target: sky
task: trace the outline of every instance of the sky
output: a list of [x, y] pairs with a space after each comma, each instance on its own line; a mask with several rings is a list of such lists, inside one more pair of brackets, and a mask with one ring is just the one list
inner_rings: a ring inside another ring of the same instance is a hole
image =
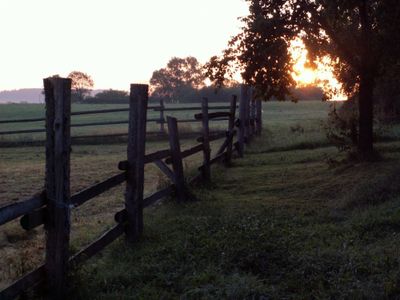
[[244, 0], [80, 0], [0, 0], [0, 90], [41, 87], [43, 78], [56, 74], [65, 77], [74, 69], [91, 75], [95, 83], [95, 89], [106, 89], [110, 88], [128, 90], [130, 83], [148, 83], [153, 71], [165, 67], [170, 58], [177, 57], [195, 56], [202, 64], [214, 55], [218, 55], [225, 48], [230, 37], [239, 32], [241, 23], [237, 18], [248, 14], [248, 6]]

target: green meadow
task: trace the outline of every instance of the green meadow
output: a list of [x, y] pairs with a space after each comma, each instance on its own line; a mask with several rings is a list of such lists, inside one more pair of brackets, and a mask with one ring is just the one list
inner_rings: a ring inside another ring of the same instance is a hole
[[[70, 299], [390, 299], [400, 296], [400, 203], [398, 182], [400, 178], [400, 141], [396, 141], [398, 131], [396, 127], [389, 127], [382, 130], [384, 137], [392, 137], [375, 144], [381, 156], [376, 162], [366, 163], [350, 160], [328, 142], [324, 128], [331, 104], [322, 102], [270, 102], [263, 105], [263, 135], [250, 142], [243, 159], [236, 158], [229, 169], [222, 166], [212, 167], [212, 184], [189, 187], [200, 201], [177, 204], [172, 197], [145, 210], [145, 226], [143, 239], [135, 245], [129, 245], [121, 238], [76, 270], [71, 276]], [[43, 187], [45, 153], [43, 147], [0, 148], [0, 205], [28, 197]], [[0, 289], [42, 262], [44, 255], [44, 236], [42, 227], [25, 233], [17, 221], [0, 228], [0, 282]], [[117, 163], [126, 157], [126, 144], [106, 145], [77, 145], [73, 147], [71, 159], [71, 187], [72, 193], [117, 173]], [[120, 186], [90, 201], [72, 212], [71, 253], [75, 252], [112, 226], [114, 213], [123, 207], [124, 186]], [[43, 116], [43, 107], [38, 105], [0, 105], [0, 119]], [[144, 193], [148, 194], [165, 185], [168, 181], [155, 166], [147, 165]], [[185, 160], [185, 173], [192, 176], [202, 159], [201, 154]], [[151, 140], [147, 144], [147, 152], [167, 147], [167, 140]], [[182, 149], [195, 144], [193, 139], [182, 140]], [[74, 106], [74, 110], [98, 109], [99, 106]], [[108, 120], [116, 120], [127, 115], [112, 114]], [[118, 132], [123, 127], [106, 130]], [[103, 130], [98, 126], [95, 131], [100, 134]], [[11, 129], [1, 125], [1, 131]], [[213, 149], [217, 148], [219, 142], [214, 142]]]
[[[44, 122], [29, 122], [27, 123], [10, 123], [0, 124], [0, 144], [6, 142], [21, 142], [40, 141], [45, 139], [45, 133], [28, 133], [5, 135], [1, 135], [1, 132], [32, 129], [43, 129], [45, 125]], [[41, 104], [5, 104], [0, 106], [0, 120], [44, 118], [45, 112], [45, 107]], [[109, 125], [82, 127], [71, 127], [71, 135], [77, 137], [91, 135], [110, 135], [123, 133], [127, 133], [128, 129], [128, 124], [118, 124], [114, 125]], [[71, 124], [80, 124], [98, 122], [128, 121], [128, 112], [117, 112], [115, 113], [81, 115], [71, 116]], [[111, 109], [129, 108], [127, 105], [122, 105], [104, 104], [100, 105], [94, 104], [72, 104], [71, 112]], [[180, 119], [193, 119], [193, 115], [196, 111], [168, 111], [164, 114], [174, 116]], [[194, 131], [199, 130], [199, 123], [186, 123], [181, 126], [183, 131]], [[147, 122], [147, 128], [149, 132], [159, 131], [160, 125], [154, 122]], [[148, 109], [148, 119], [160, 119], [160, 112]], [[193, 104], [172, 104], [167, 106], [168, 108], [183, 107], [193, 107]], [[219, 128], [226, 127], [223, 122], [215, 122], [214, 128]], [[211, 103], [210, 106], [229, 105], [229, 103]], [[158, 106], [157, 103], [151, 103], [150, 106]], [[199, 103], [194, 106], [199, 106]]]

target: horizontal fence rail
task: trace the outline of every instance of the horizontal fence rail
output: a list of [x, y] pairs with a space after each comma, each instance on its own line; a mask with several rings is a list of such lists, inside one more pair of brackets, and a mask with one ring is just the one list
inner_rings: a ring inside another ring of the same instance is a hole
[[23, 123], [40, 122], [44, 122], [46, 119], [42, 117], [38, 118], [34, 118], [20, 119], [0, 120], [0, 124], [15, 123]]
[[[71, 112], [71, 116], [81, 115], [100, 114], [110, 113], [123, 112], [129, 112], [129, 108], [119, 108], [117, 109], [92, 110], [84, 111]], [[42, 121], [43, 123], [47, 119], [43, 117], [39, 117], [37, 118], [16, 119], [4, 120], [0, 120], [0, 124], [15, 123], [25, 123], [38, 122]], [[167, 108], [160, 106], [148, 106], [148, 109], [153, 109], [151, 110], [158, 111], [162, 110], [165, 111], [182, 111], [201, 110], [201, 107], [193, 107]], [[212, 106], [208, 108], [213, 110], [224, 109], [228, 109], [230, 106]]]
[[[167, 197], [175, 196], [178, 202], [189, 201], [197, 198], [189, 191], [188, 185], [201, 181], [211, 181], [210, 166], [218, 162], [224, 162], [226, 166], [230, 165], [232, 154], [236, 152], [242, 157], [245, 143], [255, 134], [260, 134], [261, 112], [257, 111], [260, 105], [255, 106], [251, 109], [250, 97], [241, 100], [240, 110], [243, 119], [235, 119], [237, 97], [233, 96], [229, 106], [208, 106], [208, 99], [203, 99], [201, 107], [179, 108], [165, 108], [161, 100], [160, 106], [147, 106], [148, 98], [148, 87], [144, 85], [131, 85], [130, 108], [75, 112], [70, 113], [70, 81], [61, 78], [45, 80], [46, 107], [47, 111], [46, 130], [47, 139], [46, 148], [46, 190], [41, 192], [26, 200], [16, 202], [0, 208], [0, 226], [20, 217], [20, 225], [27, 231], [45, 223], [46, 239], [46, 258], [45, 263], [22, 277], [0, 292], [0, 299], [13, 299], [27, 290], [45, 285], [49, 299], [66, 299], [67, 271], [75, 268], [96, 254], [124, 234], [127, 241], [137, 243], [143, 231], [143, 209], [150, 206]], [[70, 127], [122, 124], [129, 123], [127, 160], [120, 161], [117, 167], [121, 172], [69, 196], [70, 179], [69, 174], [70, 163], [69, 158], [71, 146]], [[125, 207], [114, 214], [115, 224], [96, 239], [73, 255], [69, 256], [69, 216], [71, 210], [123, 183], [126, 183], [125, 198]], [[160, 129], [164, 131], [164, 111], [201, 110], [190, 119], [179, 120], [173, 117], [167, 116], [169, 144], [169, 148], [145, 154], [146, 122], [159, 121], [161, 125]], [[153, 163], [172, 181], [168, 186], [144, 197], [144, 165]], [[71, 115], [120, 112], [126, 110], [129, 114], [129, 121], [99, 122], [76, 124], [69, 124]], [[181, 151], [178, 122], [201, 122], [202, 134], [195, 140], [200, 143]], [[183, 159], [199, 153], [203, 153], [203, 162], [197, 169], [201, 172], [186, 181], [183, 166]], [[208, 123], [212, 121], [229, 121], [227, 131], [222, 133], [210, 133]], [[211, 156], [210, 141], [224, 139], [215, 155]], [[148, 109], [160, 110], [160, 119], [147, 119]], [[63, 115], [63, 126], [54, 126], [56, 122], [55, 113]], [[62, 160], [55, 156], [56, 149], [62, 153]], [[223, 112], [208, 112], [219, 109], [228, 110]], [[238, 142], [233, 140], [238, 134]], [[63, 222], [56, 221], [59, 217]], [[10, 120], [15, 123], [20, 120]]]
[[[129, 124], [129, 121], [111, 121], [109, 122], [97, 122], [89, 123], [75, 124], [71, 124], [71, 127], [84, 127], [95, 126], [116, 125]], [[16, 134], [37, 133], [41, 133], [46, 132], [46, 129], [30, 129], [28, 130], [20, 130], [4, 131], [0, 131], [0, 135], [12, 135]], [[201, 122], [201, 119], [183, 119], [176, 122], [181, 123], [196, 123]], [[158, 119], [148, 119], [147, 122], [164, 123], [164, 120]], [[230, 119], [224, 118], [220, 118], [218, 119], [213, 119], [209, 121], [226, 121]]]
[[[148, 109], [160, 112], [160, 117], [147, 119], [147, 122], [154, 122], [161, 125], [161, 132], [165, 132], [163, 128], [166, 121], [164, 118], [164, 111], [192, 111], [201, 110], [201, 106], [183, 107], [165, 107], [164, 105], [152, 106], [148, 106]], [[124, 112], [128, 112], [130, 108], [118, 108], [116, 109], [112, 109], [94, 110], [71, 112], [70, 116], [89, 115]], [[84, 127], [118, 125], [129, 124], [129, 120], [125, 120], [121, 121], [108, 121], [71, 124], [71, 127]], [[34, 129], [8, 130], [4, 131], [0, 131], [0, 136], [34, 133], [41, 133], [46, 132], [46, 128], [36, 128]], [[42, 117], [40, 118], [14, 119], [8, 120], [0, 120], [0, 124], [22, 123], [43, 122], [47, 119]], [[217, 113], [210, 113], [210, 121], [227, 121], [227, 113]], [[178, 119], [178, 123], [193, 123], [202, 122], [197, 113], [194, 119]], [[210, 106], [209, 109], [214, 110], [228, 109], [230, 106]]]
[[46, 204], [45, 191], [38, 194], [27, 200], [22, 201], [10, 204], [4, 207], [0, 208], [0, 226], [11, 221], [34, 210], [39, 208]]
[[[117, 109], [113, 109], [93, 110], [83, 111], [71, 112], [70, 114], [71, 116], [80, 115], [101, 114], [109, 113], [122, 112], [128, 112], [130, 108], [119, 108]], [[46, 118], [40, 117], [36, 118], [18, 119], [3, 120], [0, 120], [0, 124], [13, 123], [28, 123], [33, 122], [46, 121]], [[148, 109], [152, 109], [156, 110], [161, 108], [161, 106], [148, 106]]]
[[[166, 107], [162, 109], [161, 108], [157, 108], [154, 110], [158, 111], [160, 110], [167, 111], [193, 111], [200, 110], [203, 108], [200, 106], [193, 106], [189, 107], [175, 107], [177, 108], [171, 107]], [[209, 106], [210, 111], [211, 110], [214, 110], [229, 109], [229, 106]]]
[[0, 131], [0, 135], [11, 135], [18, 134], [35, 133], [41, 133], [46, 132], [46, 129], [29, 129], [27, 130], [18, 130], [4, 131]]

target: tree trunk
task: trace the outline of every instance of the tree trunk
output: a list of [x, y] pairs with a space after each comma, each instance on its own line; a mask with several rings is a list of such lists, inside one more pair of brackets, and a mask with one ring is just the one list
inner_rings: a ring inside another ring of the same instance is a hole
[[359, 92], [359, 130], [358, 147], [358, 151], [362, 156], [367, 158], [371, 156], [373, 152], [373, 102], [374, 80], [373, 76], [372, 76], [366, 72], [366, 74], [361, 74]]
[[372, 50], [372, 25], [368, 11], [368, 5], [367, 1], [359, 1], [359, 8], [362, 40], [361, 44], [362, 48], [361, 52], [360, 73], [359, 98], [359, 129], [358, 152], [363, 159], [372, 159], [373, 151], [373, 96], [377, 66], [377, 57]]

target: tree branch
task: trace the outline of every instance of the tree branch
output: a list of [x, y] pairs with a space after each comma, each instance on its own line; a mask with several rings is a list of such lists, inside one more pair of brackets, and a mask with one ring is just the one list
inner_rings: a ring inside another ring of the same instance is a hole
[[355, 71], [359, 73], [361, 69], [361, 64], [360, 62], [350, 49], [347, 47], [345, 42], [341, 40], [339, 34], [335, 32], [331, 26], [326, 22], [322, 21], [322, 27], [330, 38], [332, 39], [333, 43], [337, 46], [337, 50], [341, 55], [341, 56]]

